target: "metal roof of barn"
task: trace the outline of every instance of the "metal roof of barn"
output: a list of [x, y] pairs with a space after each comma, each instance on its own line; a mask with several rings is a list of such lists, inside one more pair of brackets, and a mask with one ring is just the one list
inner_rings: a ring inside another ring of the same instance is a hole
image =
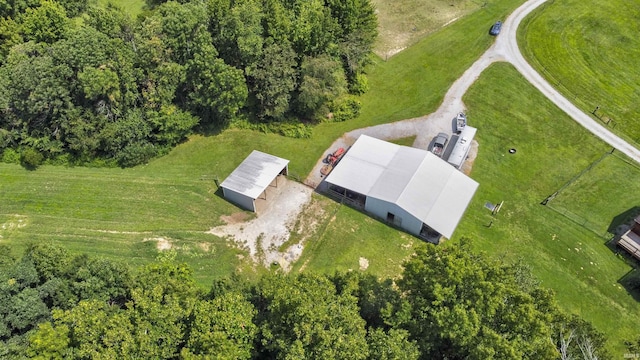
[[326, 179], [327, 182], [368, 196], [396, 204], [447, 238], [451, 237], [478, 187], [478, 183], [430, 152], [423, 150], [394, 144], [367, 136], [362, 134]]
[[274, 179], [288, 164], [289, 160], [255, 150], [221, 183], [221, 187], [240, 193], [253, 199], [258, 198]]

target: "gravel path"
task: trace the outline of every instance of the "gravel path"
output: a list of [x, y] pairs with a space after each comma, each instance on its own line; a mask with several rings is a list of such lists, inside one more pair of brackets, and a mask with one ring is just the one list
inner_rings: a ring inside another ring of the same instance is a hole
[[[412, 136], [417, 136], [413, 146], [417, 148], [428, 149], [432, 139], [441, 131], [449, 133], [453, 132], [453, 119], [458, 112], [465, 111], [465, 106], [461, 99], [469, 88], [486, 68], [494, 62], [501, 61], [509, 62], [534, 86], [561, 109], [582, 126], [616, 149], [640, 163], [640, 151], [613, 133], [576, 107], [556, 90], [538, 73], [526, 62], [518, 47], [516, 35], [519, 23], [530, 13], [548, 0], [529, 0], [513, 12], [503, 24], [501, 33], [493, 44], [459, 79], [454, 82], [445, 96], [441, 105], [434, 113], [420, 117], [359, 129], [346, 133], [332, 144], [330, 151], [353, 144], [360, 135], [364, 134], [384, 140], [390, 140]], [[319, 172], [323, 156], [304, 182], [314, 187], [321, 183], [322, 179]], [[472, 118], [469, 124], [473, 124]]]
[[588, 115], [583, 112], [551, 86], [547, 81], [528, 64], [522, 55], [518, 47], [516, 37], [516, 31], [521, 21], [533, 10], [548, 0], [530, 0], [514, 11], [504, 24], [503, 29], [504, 33], [498, 37], [497, 42], [487, 51], [499, 54], [504, 54], [505, 60], [509, 62], [533, 85], [548, 98], [561, 109], [582, 126], [614, 148], [640, 163], [640, 151], [636, 148], [610, 131]]
[[[384, 140], [392, 140], [416, 135], [414, 147], [428, 149], [433, 138], [439, 132], [453, 133], [454, 129], [454, 118], [458, 112], [465, 111], [465, 106], [461, 99], [478, 77], [491, 63], [498, 61], [510, 62], [532, 84], [562, 110], [584, 127], [610, 145], [640, 163], [640, 151], [605, 128], [566, 99], [547, 82], [526, 62], [517, 45], [516, 32], [521, 21], [531, 12], [548, 0], [529, 0], [511, 14], [503, 24], [502, 31], [494, 43], [448, 90], [441, 105], [434, 113], [416, 118], [354, 130], [345, 134], [334, 142], [326, 153], [332, 152], [339, 147], [349, 148], [362, 133]], [[231, 237], [241, 246], [247, 248], [254, 259], [266, 265], [279, 262], [286, 271], [300, 255], [303, 249], [302, 242], [291, 246], [282, 253], [277, 249], [289, 239], [291, 228], [311, 198], [311, 191], [323, 182], [320, 172], [326, 152], [318, 161], [316, 165], [305, 181], [310, 188], [290, 181], [279, 195], [277, 201], [272, 201], [266, 211], [252, 221], [225, 225], [211, 229], [209, 233], [223, 237]], [[474, 141], [469, 160], [462, 169], [468, 174], [479, 145]], [[360, 258], [360, 268], [368, 267], [368, 259]], [[471, 126], [474, 119], [470, 119]]]
[[291, 230], [303, 209], [311, 199], [312, 189], [294, 181], [282, 179], [277, 192], [271, 195], [266, 208], [255, 218], [247, 222], [243, 221], [215, 227], [209, 230], [208, 233], [224, 238], [231, 238], [239, 247], [247, 249], [250, 255], [255, 261], [268, 266], [276, 262], [287, 271], [292, 263], [297, 260], [301, 254], [303, 249], [302, 243], [292, 245], [282, 252], [278, 249], [289, 239]]

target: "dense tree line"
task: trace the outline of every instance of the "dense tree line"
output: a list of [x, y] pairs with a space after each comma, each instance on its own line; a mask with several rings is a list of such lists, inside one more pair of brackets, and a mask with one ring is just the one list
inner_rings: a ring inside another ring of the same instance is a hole
[[362, 93], [367, 85], [362, 71], [376, 36], [377, 19], [370, 0], [203, 0], [173, 2], [149, 1], [150, 9], [134, 20], [115, 6], [93, 7], [85, 0], [1, 0], [0, 5], [0, 152], [6, 162], [20, 159], [28, 165], [36, 165], [44, 159], [81, 163], [98, 159], [123, 166], [136, 165], [168, 150], [195, 129], [219, 128], [238, 118], [267, 124], [276, 121], [300, 127], [303, 121], [318, 120], [333, 112], [333, 119], [343, 120], [357, 113], [360, 104], [348, 95]]
[[607, 359], [603, 336], [578, 317], [566, 315], [558, 309], [551, 292], [540, 288], [522, 264], [508, 265], [471, 252], [467, 241], [456, 248], [443, 248], [430, 245], [407, 261], [401, 279], [394, 281], [356, 272], [326, 275], [271, 273], [251, 282], [237, 276], [215, 282], [207, 292], [195, 285], [190, 269], [167, 256], [136, 271], [125, 265], [84, 255], [72, 256], [61, 248], [49, 245], [31, 245], [20, 260], [4, 256], [0, 261], [0, 352], [1, 358], [78, 359], [151, 358], [162, 359], [536, 359]]

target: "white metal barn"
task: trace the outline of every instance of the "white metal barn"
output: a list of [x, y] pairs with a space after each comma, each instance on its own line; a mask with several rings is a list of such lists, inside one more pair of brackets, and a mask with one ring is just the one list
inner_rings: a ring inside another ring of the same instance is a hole
[[275, 182], [277, 187], [277, 177], [280, 175], [288, 175], [288, 160], [284, 159], [255, 150], [220, 184], [223, 190], [224, 197], [228, 200], [245, 209], [256, 212], [256, 206], [255, 201], [264, 194], [266, 200], [266, 189]]
[[328, 184], [329, 191], [339, 194], [349, 201], [364, 208], [366, 212], [395, 225], [415, 235], [437, 242], [440, 236], [450, 238], [463, 215], [479, 184], [430, 152], [420, 149], [398, 145], [367, 136], [362, 134], [325, 180]]
[[447, 162], [453, 166], [459, 169], [463, 164], [467, 157], [471, 148], [471, 145], [477, 131], [477, 129], [466, 125], [460, 134], [458, 139], [453, 149], [448, 158]]

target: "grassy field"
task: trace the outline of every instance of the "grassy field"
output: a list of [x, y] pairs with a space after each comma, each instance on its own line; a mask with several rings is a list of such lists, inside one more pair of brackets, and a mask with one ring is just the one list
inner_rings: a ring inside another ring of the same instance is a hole
[[403, 232], [392, 228], [358, 211], [327, 198], [322, 197], [321, 203], [326, 212], [319, 218], [317, 230], [307, 241], [302, 257], [293, 267], [293, 271], [302, 271], [309, 270], [331, 274], [337, 271], [345, 271], [358, 270], [371, 272], [381, 277], [397, 277], [401, 270], [401, 263], [412, 254], [416, 246], [426, 246], [421, 241]]
[[[486, 30], [495, 18], [503, 17], [515, 8], [522, 0], [511, 0], [491, 4], [464, 18], [385, 62], [378, 60], [370, 69], [371, 91], [362, 97], [363, 109], [359, 118], [343, 123], [322, 124], [315, 129], [311, 139], [287, 139], [269, 134], [231, 129], [214, 136], [195, 136], [166, 156], [154, 160], [147, 165], [129, 169], [72, 168], [44, 166], [31, 173], [15, 165], [0, 164], [0, 214], [2, 242], [12, 245], [16, 253], [20, 253], [28, 241], [50, 241], [63, 244], [75, 252], [85, 252], [125, 260], [135, 265], [151, 261], [156, 257], [158, 240], [167, 240], [178, 249], [178, 258], [187, 260], [195, 269], [199, 282], [205, 285], [215, 278], [247, 265], [238, 259], [238, 251], [225, 246], [225, 242], [203, 232], [220, 223], [220, 216], [239, 211], [215, 193], [214, 179], [224, 179], [254, 148], [290, 159], [290, 174], [303, 178], [332, 142], [348, 130], [423, 115], [436, 109], [450, 84], [491, 44], [492, 38], [486, 35]], [[383, 239], [390, 235], [386, 227], [380, 224], [371, 230]], [[385, 261], [369, 259], [374, 270]]]
[[[531, 87], [509, 64], [495, 64], [480, 77], [463, 99], [468, 107], [469, 124], [478, 128], [479, 151], [471, 176], [481, 184], [455, 236], [471, 236], [477, 249], [508, 261], [522, 260], [531, 266], [543, 285], [555, 290], [558, 301], [562, 307], [591, 321], [610, 338], [610, 347], [616, 355], [624, 353], [623, 340], [636, 338], [640, 319], [640, 305], [619, 282], [632, 268], [606, 245], [608, 237], [600, 236], [556, 211], [551, 206], [570, 203], [570, 208], [606, 228], [614, 218], [638, 203], [638, 195], [629, 196], [637, 187], [638, 168], [613, 155], [607, 155], [610, 149], [574, 122]], [[585, 173], [547, 206], [540, 205], [542, 201], [603, 156], [604, 160]], [[495, 217], [484, 206], [485, 202], [501, 203], [505, 204]], [[445, 246], [456, 246], [455, 238]], [[508, 152], [509, 148], [518, 149], [514, 155]], [[606, 177], [606, 173], [623, 175]]]
[[[220, 216], [239, 211], [221, 198], [213, 180], [225, 178], [254, 148], [290, 159], [290, 173], [303, 178], [335, 139], [348, 130], [423, 115], [436, 109], [450, 84], [492, 43], [486, 29], [498, 18], [502, 18], [523, 1], [512, 0], [490, 3], [386, 61], [378, 59], [368, 72], [371, 91], [362, 97], [362, 115], [349, 122], [318, 125], [311, 139], [287, 139], [269, 134], [231, 129], [214, 136], [195, 136], [164, 157], [132, 169], [69, 168], [46, 166], [31, 172], [14, 165], [0, 164], [0, 242], [10, 244], [18, 254], [29, 241], [53, 241], [76, 251], [123, 260], [135, 265], [151, 262], [158, 254], [158, 245], [172, 245], [180, 259], [194, 267], [199, 283], [206, 287], [212, 279], [240, 270], [246, 273], [260, 272], [246, 260], [246, 254], [227, 245], [225, 241], [204, 232], [221, 223]], [[594, 223], [600, 230], [610, 225], [613, 219], [639, 203], [628, 194], [637, 192], [637, 169], [614, 155], [608, 156], [563, 191], [546, 208], [539, 203], [605, 155], [611, 149], [588, 134], [534, 90], [509, 65], [496, 64], [484, 73], [465, 98], [470, 125], [478, 127], [479, 154], [471, 175], [481, 185], [453, 239], [443, 246], [454, 246], [461, 236], [472, 237], [476, 248], [508, 261], [525, 260], [543, 284], [555, 290], [561, 306], [590, 320], [611, 339], [610, 348], [621, 355], [623, 340], [636, 337], [640, 307], [619, 282], [632, 268], [607, 247], [605, 238], [560, 213], [567, 210]], [[422, 244], [413, 238], [331, 200], [315, 196], [325, 210], [299, 261], [293, 270], [329, 271], [363, 268], [381, 276], [396, 276], [402, 260]], [[501, 212], [494, 217], [483, 207], [486, 202], [505, 202]], [[600, 184], [612, 173], [624, 174], [608, 185]], [[506, 152], [514, 146], [516, 154]]]
[[602, 1], [594, 0], [568, 0], [547, 3], [533, 16], [524, 20], [519, 39], [523, 51], [528, 60], [553, 84], [579, 107], [589, 114], [598, 106], [600, 107], [596, 113], [613, 131], [623, 135], [629, 141], [640, 143], [640, 85], [640, 74], [637, 70], [637, 64], [640, 57], [640, 44], [637, 3], [621, 0]]
[[405, 0], [401, 1], [385, 0], [372, 0], [377, 12], [379, 27], [379, 34], [374, 52], [384, 59], [392, 56], [401, 50], [414, 44], [427, 35], [436, 31], [447, 24], [452, 22], [461, 17], [474, 12], [483, 7], [488, 5], [490, 1], [464, 0], [436, 1], [430, 0]]
[[134, 17], [141, 13], [146, 8], [146, 2], [143, 0], [98, 0], [97, 3], [101, 6], [105, 6], [110, 3], [116, 5], [124, 10], [128, 14]]
[[[613, 155], [607, 154], [591, 168], [573, 181], [567, 184], [549, 204], [552, 208], [581, 225], [606, 238], [613, 236], [620, 225], [629, 224], [634, 217], [640, 214], [640, 181], [640, 167], [615, 151]], [[596, 196], [599, 194], [606, 194], [606, 196]]]

